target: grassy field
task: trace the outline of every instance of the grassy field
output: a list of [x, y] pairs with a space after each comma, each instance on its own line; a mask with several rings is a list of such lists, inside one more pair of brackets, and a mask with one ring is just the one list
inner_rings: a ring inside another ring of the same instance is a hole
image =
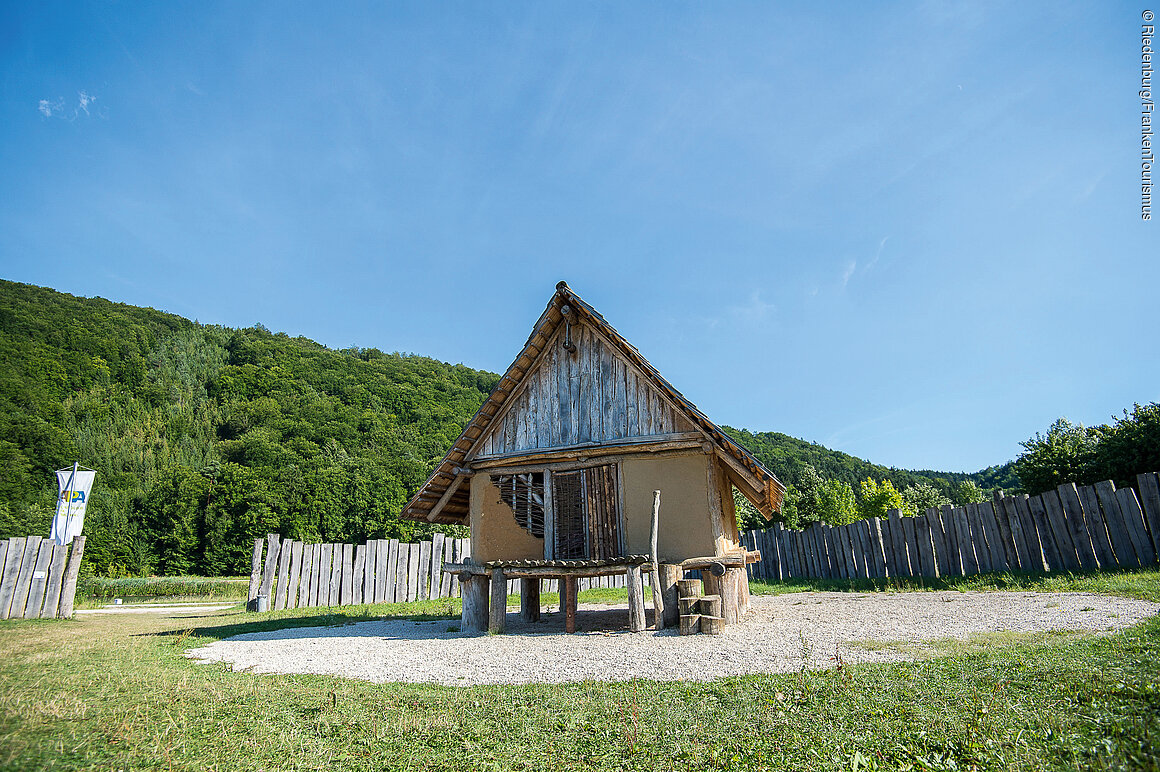
[[[1108, 637], [1062, 634], [980, 636], [967, 641], [939, 641], [936, 656], [906, 664], [845, 666], [829, 670], [722, 679], [711, 683], [633, 682], [462, 688], [361, 682], [330, 677], [258, 675], [189, 661], [185, 649], [242, 632], [305, 625], [336, 625], [389, 615], [455, 616], [456, 602], [429, 602], [252, 615], [236, 611], [188, 619], [94, 615], [71, 620], [14, 621], [0, 628], [0, 769], [464, 769], [751, 770], [1159, 769], [1160, 753], [1160, 619]], [[1143, 571], [1064, 579], [996, 578], [989, 581], [1014, 589], [1077, 589], [1156, 599], [1160, 572]], [[755, 592], [851, 589], [849, 582], [816, 586], [752, 586]], [[583, 598], [616, 600], [615, 590]]]

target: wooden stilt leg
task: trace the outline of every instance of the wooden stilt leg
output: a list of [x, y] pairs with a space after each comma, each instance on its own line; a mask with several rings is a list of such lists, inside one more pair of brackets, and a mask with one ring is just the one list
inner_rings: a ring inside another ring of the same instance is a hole
[[540, 595], [541, 583], [539, 578], [531, 577], [523, 577], [521, 581], [521, 619], [526, 622], [538, 622], [540, 618]]
[[568, 633], [574, 633], [576, 629], [577, 597], [577, 578], [574, 576], [565, 576], [562, 581], [562, 589], [566, 588], [567, 597], [566, 602], [562, 602], [565, 614], [565, 631]]
[[641, 570], [640, 566], [632, 566], [626, 571], [629, 618], [629, 629], [633, 632], [639, 632], [645, 630], [646, 624], [643, 587]]
[[503, 570], [499, 568], [491, 569], [489, 620], [488, 629], [489, 633], [499, 634], [504, 632], [506, 618], [507, 582]]

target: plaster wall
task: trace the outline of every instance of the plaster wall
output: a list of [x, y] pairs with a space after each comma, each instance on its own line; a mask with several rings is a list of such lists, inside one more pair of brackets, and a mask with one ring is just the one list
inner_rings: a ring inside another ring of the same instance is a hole
[[531, 535], [517, 523], [511, 509], [501, 498], [499, 489], [493, 485], [489, 474], [482, 473], [471, 476], [470, 514], [472, 558], [477, 564], [493, 560], [544, 559], [544, 540]]
[[709, 456], [702, 453], [653, 459], [635, 459], [622, 462], [627, 546], [630, 554], [649, 554], [653, 490], [661, 490], [658, 548], [661, 561], [675, 561], [692, 557], [716, 554], [709, 512]]

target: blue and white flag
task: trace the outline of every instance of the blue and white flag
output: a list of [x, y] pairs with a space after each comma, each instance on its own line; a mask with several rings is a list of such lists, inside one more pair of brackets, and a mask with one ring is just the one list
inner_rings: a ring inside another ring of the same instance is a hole
[[71, 543], [74, 537], [80, 535], [83, 528], [85, 511], [96, 473], [95, 471], [72, 468], [56, 471], [60, 488], [57, 506], [51, 529], [50, 537], [56, 544], [63, 545]]

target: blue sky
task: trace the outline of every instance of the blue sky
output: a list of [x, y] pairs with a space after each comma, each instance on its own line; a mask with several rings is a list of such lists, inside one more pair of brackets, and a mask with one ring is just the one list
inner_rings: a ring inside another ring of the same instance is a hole
[[325, 343], [414, 352], [497, 372], [509, 365], [560, 278], [566, 280], [716, 422], [786, 432], [890, 466], [971, 471], [1015, 457], [1023, 441], [1061, 415], [1090, 424], [1160, 397], [1156, 288], [1160, 283], [1154, 224], [1140, 220], [1140, 17], [1145, 5], [1112, 3], [352, 3], [216, 3], [0, 3], [0, 277], [235, 326], [262, 325]]

